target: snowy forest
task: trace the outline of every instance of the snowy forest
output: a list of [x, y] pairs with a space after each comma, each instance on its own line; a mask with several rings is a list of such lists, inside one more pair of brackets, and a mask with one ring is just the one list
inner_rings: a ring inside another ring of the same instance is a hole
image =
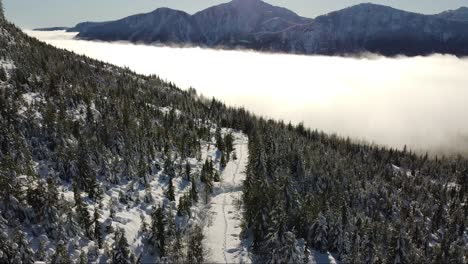
[[239, 240], [247, 247], [249, 263], [311, 263], [311, 255], [317, 253], [330, 254], [340, 263], [465, 263], [468, 259], [468, 230], [465, 224], [468, 218], [468, 159], [461, 156], [446, 157], [417, 153], [407, 148], [400, 150], [363, 143], [284, 122], [259, 117], [242, 108], [229, 107], [220, 101], [199, 96], [195, 90], [182, 90], [156, 76], [146, 76], [47, 45], [24, 34], [19, 28], [5, 20], [2, 12], [0, 20], [0, 263], [184, 263], [204, 263], [210, 261], [206, 238], [206, 212], [219, 187], [226, 169], [242, 155], [240, 139], [248, 137], [248, 159], [237, 209], [241, 211]]

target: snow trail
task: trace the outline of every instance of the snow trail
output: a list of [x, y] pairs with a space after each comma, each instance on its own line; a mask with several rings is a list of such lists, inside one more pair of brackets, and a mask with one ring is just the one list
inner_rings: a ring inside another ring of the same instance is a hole
[[245, 170], [248, 160], [248, 148], [247, 146], [248, 140], [246, 136], [240, 133], [233, 133], [235, 139], [234, 143], [237, 160], [230, 160], [221, 175], [221, 183], [215, 183], [215, 194], [211, 201], [208, 214], [211, 219], [205, 229], [206, 247], [209, 250], [208, 255], [209, 262], [218, 263], [242, 263], [251, 262], [249, 256], [247, 249], [243, 246], [240, 236], [241, 228], [241, 212], [236, 204], [242, 193], [242, 186], [245, 179]]

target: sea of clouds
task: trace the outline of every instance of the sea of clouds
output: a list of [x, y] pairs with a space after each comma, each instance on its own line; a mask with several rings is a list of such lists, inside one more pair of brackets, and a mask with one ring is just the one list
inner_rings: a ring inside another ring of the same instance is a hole
[[171, 47], [74, 40], [75, 33], [26, 31], [26, 33], [52, 45], [120, 66], [126, 66], [140, 74], [155, 74], [185, 89], [192, 87], [205, 96], [213, 96], [233, 106], [243, 106], [257, 114], [267, 117], [295, 123], [302, 122], [308, 127], [379, 144], [400, 148], [405, 145], [416, 150], [468, 154], [468, 59], [461, 59], [453, 56], [435, 55], [427, 57], [402, 58], [388, 58], [371, 55], [360, 58], [353, 58], [259, 53], [251, 51], [232, 51], [207, 49], [192, 47]]

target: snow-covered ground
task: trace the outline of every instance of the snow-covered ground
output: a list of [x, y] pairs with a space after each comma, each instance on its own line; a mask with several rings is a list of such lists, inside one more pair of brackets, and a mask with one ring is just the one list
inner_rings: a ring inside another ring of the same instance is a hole
[[309, 256], [308, 264], [339, 264], [340, 262], [336, 260], [334, 256], [330, 253], [329, 252], [325, 253], [321, 253], [317, 251], [313, 250], [312, 250], [310, 255]]
[[248, 160], [248, 140], [246, 136], [239, 133], [232, 134], [235, 139], [234, 143], [237, 160], [231, 159], [224, 170], [222, 171], [220, 183], [215, 183], [215, 188], [213, 196], [209, 206], [205, 230], [205, 243], [208, 250], [207, 261], [217, 263], [242, 263], [251, 262], [247, 249], [243, 245], [240, 235], [241, 229], [241, 212], [242, 186], [245, 179], [245, 171]]

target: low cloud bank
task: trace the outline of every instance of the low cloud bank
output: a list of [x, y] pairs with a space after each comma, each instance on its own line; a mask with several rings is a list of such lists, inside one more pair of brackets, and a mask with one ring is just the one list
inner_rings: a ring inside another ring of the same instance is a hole
[[230, 51], [195, 48], [178, 48], [136, 45], [125, 43], [109, 43], [73, 40], [74, 33], [25, 31], [30, 35], [57, 47], [63, 48], [120, 66], [126, 66], [141, 74], [156, 74], [184, 88], [193, 87], [206, 96], [214, 96], [231, 105], [242, 106], [260, 115], [297, 123], [302, 121], [309, 127], [375, 143], [400, 148], [406, 145], [412, 149], [450, 154], [457, 153], [468, 155], [468, 59], [460, 59], [453, 56], [434, 55], [427, 57], [403, 58], [388, 58], [373, 56], [362, 58], [352, 58], [271, 54], [243, 51]]

